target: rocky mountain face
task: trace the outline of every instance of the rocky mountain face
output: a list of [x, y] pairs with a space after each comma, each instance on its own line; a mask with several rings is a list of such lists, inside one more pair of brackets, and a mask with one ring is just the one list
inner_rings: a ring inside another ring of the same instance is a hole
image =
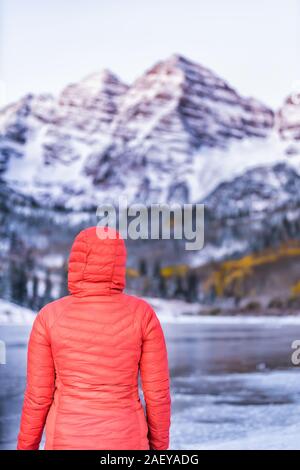
[[300, 174], [286, 163], [279, 163], [272, 167], [266, 167], [262, 166], [249, 170], [239, 177], [234, 178], [232, 181], [220, 184], [204, 201], [208, 211], [214, 214], [214, 217], [219, 220], [238, 218], [246, 216], [254, 217], [261, 214], [271, 214], [275, 212], [281, 211], [287, 214], [300, 206]]
[[[274, 124], [274, 115], [272, 111], [254, 99], [243, 98], [223, 80], [209, 70], [182, 57], [174, 55], [168, 60], [159, 63], [149, 70], [132, 85], [125, 96], [117, 116], [112, 125], [111, 138], [106, 147], [98, 155], [95, 151], [91, 158], [92, 173], [95, 183], [117, 182], [126, 194], [136, 200], [155, 201], [159, 200], [188, 202], [197, 200], [197, 192], [193, 186], [202, 184], [201, 160], [207, 150], [227, 150], [232, 142], [247, 139], [261, 139], [268, 135]], [[116, 175], [102, 172], [103, 160], [111, 169], [116, 165], [124, 170]], [[135, 191], [128, 191], [128, 176]]]
[[58, 97], [29, 95], [3, 110], [0, 115], [1, 155], [1, 167], [3, 178], [18, 191], [33, 196], [38, 203], [73, 208], [92, 207], [106, 199], [108, 194], [112, 197], [121, 192], [132, 201], [160, 202], [172, 200], [196, 202], [200, 196], [196, 186], [202, 185], [206, 166], [205, 153], [226, 152], [233, 143], [267, 139], [274, 125], [274, 112], [253, 98], [243, 98], [223, 80], [209, 70], [182, 57], [175, 55], [153, 67], [129, 87], [123, 84], [109, 71], [89, 76], [80, 83], [67, 86]]
[[2, 178], [13, 188], [22, 194], [32, 196], [38, 204], [61, 208], [70, 207], [77, 196], [76, 209], [81, 208], [85, 203], [79, 199], [84, 192], [84, 200], [89, 200], [93, 189], [85, 173], [85, 167], [88, 156], [92, 148], [102, 147], [108, 135], [112, 120], [118, 111], [122, 97], [127, 90], [127, 86], [123, 84], [110, 72], [105, 71], [98, 74], [93, 74], [79, 83], [67, 86], [57, 98], [47, 95], [28, 95], [18, 102], [8, 106], [0, 112], [0, 167]]
[[[258, 167], [247, 171], [242, 175], [229, 182], [221, 183], [204, 201], [206, 212], [206, 233], [208, 241], [216, 248], [214, 251], [217, 259], [219, 250], [227, 244], [228, 250], [227, 255], [241, 256], [246, 252], [256, 252], [272, 246], [277, 246], [281, 243], [299, 239], [300, 227], [300, 175], [292, 167], [285, 163], [279, 163], [271, 167]], [[211, 249], [211, 259], [213, 255]]]
[[280, 110], [278, 112], [276, 118], [276, 126], [280, 135], [281, 139], [287, 142], [286, 153], [292, 156], [300, 154], [300, 93], [295, 93], [289, 96], [288, 96]]
[[[0, 157], [2, 236], [9, 257], [18, 228], [22, 225], [21, 244], [36, 253], [35, 258], [48, 250], [55, 237], [54, 232], [58, 231], [64, 241], [59, 249], [61, 256], [70, 242], [65, 233], [72, 234], [87, 223], [96, 223], [94, 208], [105, 201], [117, 202], [119, 196], [126, 196], [129, 202], [162, 203], [204, 202], [206, 207], [205, 247], [200, 253], [187, 254], [175, 243], [171, 248], [152, 246], [148, 256], [144, 243], [135, 244], [130, 262], [135, 269], [142, 262], [152, 263], [150, 270], [154, 277], [158, 270], [157, 258], [165, 264], [179, 262], [183, 264], [197, 266], [213, 261], [238, 256], [292, 239], [299, 239], [300, 118], [300, 96], [296, 94], [289, 96], [281, 108], [276, 112], [257, 100], [243, 97], [225, 81], [210, 70], [179, 55], [175, 55], [156, 64], [129, 86], [123, 83], [110, 71], [92, 74], [80, 82], [69, 85], [56, 97], [49, 95], [28, 95], [0, 111]], [[45, 219], [45, 233], [40, 239], [38, 249], [32, 241], [34, 232], [39, 239]], [[39, 266], [39, 273], [51, 269]], [[51, 254], [55, 257], [56, 251], [51, 248]], [[150, 254], [157, 253], [152, 260]]]
[[171, 156], [184, 153], [189, 154], [196, 150], [207, 147], [228, 148], [229, 139], [242, 139], [246, 137], [265, 137], [273, 124], [273, 112], [269, 109], [254, 99], [242, 97], [223, 80], [209, 70], [182, 57], [176, 55], [167, 60], [159, 63], [149, 70], [131, 86], [124, 100], [113, 130], [113, 136], [121, 140], [125, 146], [128, 141], [133, 140], [137, 147], [141, 144], [145, 144], [145, 151], [161, 153], [161, 143], [165, 144], [165, 149]]

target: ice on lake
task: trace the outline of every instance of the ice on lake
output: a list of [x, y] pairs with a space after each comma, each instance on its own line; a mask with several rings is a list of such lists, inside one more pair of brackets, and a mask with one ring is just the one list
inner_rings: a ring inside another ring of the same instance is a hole
[[[163, 323], [167, 343], [171, 376], [172, 402], [171, 448], [178, 449], [300, 449], [300, 369], [291, 364], [291, 344], [296, 339], [300, 339], [300, 324], [298, 319], [286, 321], [276, 319], [256, 322], [246, 321], [242, 318], [231, 321], [222, 319], [187, 322], [181, 320], [172, 322], [169, 315]], [[30, 330], [30, 323], [26, 312], [24, 325], [20, 320], [22, 312], [18, 310], [18, 321], [4, 322], [1, 326], [0, 339], [5, 341], [7, 350], [7, 365], [0, 365], [0, 448], [4, 449], [15, 448], [25, 383], [27, 342]]]

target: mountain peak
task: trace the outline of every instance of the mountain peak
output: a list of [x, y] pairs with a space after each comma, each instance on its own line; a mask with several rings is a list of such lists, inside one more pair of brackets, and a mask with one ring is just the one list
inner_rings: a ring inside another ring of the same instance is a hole
[[277, 126], [280, 134], [283, 139], [289, 141], [300, 142], [300, 92], [296, 92], [289, 95], [284, 102], [283, 106], [279, 110], [277, 114]]
[[141, 76], [130, 88], [125, 97], [114, 131], [114, 138], [120, 137], [123, 142], [128, 140], [140, 147], [145, 143], [157, 149], [157, 141], [164, 141], [167, 146], [169, 156], [175, 152], [187, 155], [203, 147], [217, 147], [226, 148], [231, 140], [242, 139], [246, 137], [265, 137], [273, 126], [274, 117], [273, 111], [258, 101], [242, 97], [225, 81], [208, 69], [178, 54], [174, 54], [165, 60], [158, 62]]
[[177, 53], [174, 53], [164, 60], [161, 62], [179, 67], [182, 67], [188, 65], [194, 65], [195, 63], [186, 57], [181, 54]]
[[90, 74], [77, 83], [73, 83], [64, 88], [60, 95], [59, 100], [60, 104], [67, 105], [78, 105], [82, 106], [86, 105], [90, 107], [91, 101], [97, 100], [103, 93], [107, 93], [111, 95], [120, 95], [126, 92], [128, 87], [114, 74], [109, 69], [103, 69], [103, 70]]
[[178, 53], [175, 53], [171, 55], [164, 61], [168, 63], [184, 68], [185, 67], [196, 67], [199, 69], [208, 70], [199, 63], [196, 62], [183, 55]]
[[[151, 196], [165, 200], [177, 198], [188, 201], [195, 200], [194, 193], [202, 191], [196, 186], [201, 183], [201, 168], [210, 164], [205, 157], [213, 152], [222, 154], [230, 150], [232, 145], [242, 145], [250, 141], [264, 140], [273, 129], [273, 111], [257, 101], [244, 98], [215, 73], [179, 54], [173, 54], [148, 70], [129, 87], [119, 80], [111, 71], [106, 69], [92, 73], [77, 83], [69, 84], [57, 98], [45, 99], [40, 96], [24, 99], [21, 108], [15, 106], [9, 114], [0, 117], [0, 131], [3, 137], [0, 147], [0, 153], [3, 157], [2, 170], [8, 182], [18, 179], [23, 192], [23, 175], [21, 162], [32, 167], [32, 171], [28, 177], [28, 191], [38, 191], [38, 199], [48, 198], [50, 180], [57, 189], [52, 199], [64, 204], [70, 194], [75, 194], [69, 205], [76, 199], [76, 191], [82, 191], [82, 200], [89, 200], [93, 187], [104, 197], [108, 189], [131, 191], [133, 199], [138, 195], [146, 200]], [[195, 173], [194, 183], [189, 183]]]
[[122, 86], [126, 89], [127, 85], [120, 80], [115, 74], [108, 69], [105, 68], [90, 74], [82, 79], [79, 83], [83, 86], [90, 89], [91, 93], [96, 93], [100, 91], [105, 85], [109, 83], [113, 83], [117, 85]]
[[213, 78], [215, 82], [218, 81], [224, 85], [227, 83], [223, 80], [215, 73], [208, 68], [180, 54], [176, 53], [170, 56], [164, 60], [158, 62], [146, 73], [155, 74], [166, 74], [170, 76], [180, 73], [183, 79], [192, 80], [196, 80], [208, 78]]

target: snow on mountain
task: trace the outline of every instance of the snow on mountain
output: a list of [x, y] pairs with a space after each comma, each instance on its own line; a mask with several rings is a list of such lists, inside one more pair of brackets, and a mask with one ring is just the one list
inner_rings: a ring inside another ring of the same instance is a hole
[[300, 209], [300, 174], [296, 172], [293, 168], [285, 163], [278, 163], [278, 165], [257, 167], [247, 171], [241, 176], [235, 178], [231, 181], [222, 183], [204, 200], [207, 210], [214, 214], [215, 218], [221, 220], [225, 218], [235, 218], [252, 215], [263, 212], [265, 214], [280, 210], [287, 209], [286, 214], [294, 208]]
[[[274, 123], [273, 111], [252, 98], [243, 98], [223, 80], [209, 70], [180, 56], [175, 55], [151, 68], [131, 86], [125, 96], [117, 116], [112, 125], [111, 140], [99, 155], [93, 154], [93, 174], [96, 182], [115, 182], [126, 191], [129, 197], [155, 202], [171, 200], [185, 202], [199, 199], [200, 194], [193, 194], [192, 180], [196, 179], [196, 186], [202, 185], [203, 175], [201, 169], [205, 166], [205, 173], [210, 172], [210, 160], [217, 154], [222, 159], [230, 147], [246, 140], [253, 141], [257, 145], [270, 134]], [[110, 168], [115, 165], [123, 170], [117, 175], [103, 174], [102, 167], [103, 159]], [[135, 188], [135, 193], [128, 192], [127, 176], [132, 175], [131, 186]], [[98, 172], [102, 175], [99, 181]]]
[[105, 142], [110, 124], [118, 110], [122, 95], [127, 91], [127, 86], [123, 84], [110, 72], [105, 71], [99, 74], [93, 74], [77, 84], [70, 85], [64, 89], [58, 98], [47, 95], [28, 95], [18, 102], [7, 107], [0, 112], [0, 169], [2, 176], [12, 188], [24, 194], [33, 196], [40, 204], [67, 206], [68, 199], [77, 199], [77, 208], [82, 206], [80, 197], [92, 194], [92, 186], [83, 171], [86, 160], [91, 148], [96, 148]]
[[288, 96], [280, 110], [278, 112], [276, 118], [276, 123], [278, 130], [281, 137], [286, 143], [286, 153], [292, 156], [295, 155], [300, 155], [300, 93], [295, 93], [289, 96]]
[[113, 135], [122, 139], [126, 142], [134, 140], [134, 144], [139, 145], [144, 143], [147, 150], [156, 144], [164, 144], [169, 152], [176, 154], [199, 149], [204, 146], [226, 148], [229, 138], [240, 139], [247, 137], [265, 137], [273, 124], [273, 112], [268, 108], [252, 98], [243, 98], [223, 80], [209, 70], [178, 55], [174, 55], [166, 61], [159, 62], [135, 82], [130, 88], [124, 99], [114, 126]]
[[289, 163], [298, 172], [300, 159], [291, 152], [291, 145], [297, 141], [299, 106], [290, 98], [276, 115], [276, 125], [273, 111], [258, 101], [240, 96], [230, 85], [211, 71], [179, 55], [174, 55], [149, 69], [129, 87], [108, 71], [93, 74], [78, 83], [67, 86], [57, 98], [47, 95], [29, 95], [0, 111], [0, 170], [3, 180], [15, 191], [34, 198], [38, 203], [47, 206], [80, 210], [93, 207], [106, 200], [116, 200], [120, 194], [126, 195], [129, 201], [164, 202], [196, 202], [205, 198], [223, 182], [231, 180], [256, 167], [271, 166], [281, 162]]
[[90, 134], [107, 132], [110, 124], [118, 112], [121, 101], [128, 88], [127, 85], [123, 84], [117, 77], [107, 70], [104, 70], [99, 73], [95, 73], [90, 75], [80, 82], [69, 85], [63, 90], [58, 99], [58, 108], [61, 114], [60, 118], [68, 124], [71, 117], [71, 125]]

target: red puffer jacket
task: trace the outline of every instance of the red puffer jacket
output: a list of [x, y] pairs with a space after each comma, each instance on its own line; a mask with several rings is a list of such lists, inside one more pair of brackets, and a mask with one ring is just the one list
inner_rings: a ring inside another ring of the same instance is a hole
[[[76, 237], [70, 254], [68, 284], [71, 295], [48, 304], [39, 313], [34, 323], [30, 338], [28, 352], [27, 382], [18, 441], [18, 450], [38, 450], [43, 430], [46, 425], [46, 449], [167, 449], [169, 441], [170, 409], [169, 378], [166, 348], [162, 329], [154, 311], [146, 302], [122, 292], [125, 285], [126, 250], [123, 239], [112, 229], [92, 227], [83, 231]], [[139, 398], [138, 389], [138, 375], [139, 371], [146, 404], [146, 418]]]

